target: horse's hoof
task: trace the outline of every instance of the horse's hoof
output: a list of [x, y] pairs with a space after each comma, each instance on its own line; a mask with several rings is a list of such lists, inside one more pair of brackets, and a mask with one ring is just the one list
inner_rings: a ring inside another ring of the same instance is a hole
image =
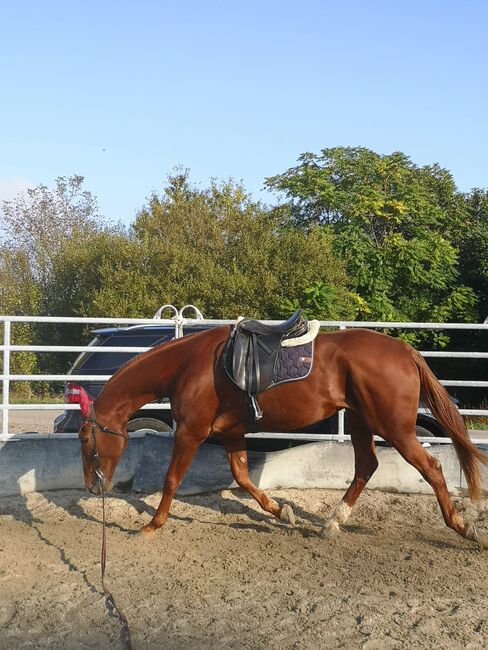
[[481, 537], [478, 533], [476, 539], [476, 540], [479, 545], [482, 549], [488, 549], [488, 536], [486, 535], [482, 535]]
[[280, 520], [293, 526], [295, 525], [295, 516], [293, 510], [290, 505], [286, 504], [281, 508], [279, 515]]
[[488, 549], [488, 536], [485, 534], [481, 534], [478, 532], [473, 524], [468, 524], [465, 535], [466, 538], [475, 542], [483, 549]]
[[156, 529], [154, 528], [149, 524], [145, 526], [144, 526], [138, 531], [137, 536], [142, 538], [145, 540], [151, 540], [155, 538], [156, 534]]
[[465, 533], [464, 535], [466, 539], [478, 542], [480, 543], [476, 528], [474, 524], [467, 524], [465, 529]]
[[339, 534], [340, 530], [339, 524], [335, 521], [329, 521], [321, 530], [320, 535], [324, 538], [329, 539], [335, 537]]

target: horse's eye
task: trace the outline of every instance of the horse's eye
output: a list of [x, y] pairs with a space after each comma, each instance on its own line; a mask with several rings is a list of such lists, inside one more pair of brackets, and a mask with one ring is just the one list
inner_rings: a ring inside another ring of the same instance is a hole
[[84, 438], [80, 439], [81, 444], [84, 444], [88, 442], [88, 438]]

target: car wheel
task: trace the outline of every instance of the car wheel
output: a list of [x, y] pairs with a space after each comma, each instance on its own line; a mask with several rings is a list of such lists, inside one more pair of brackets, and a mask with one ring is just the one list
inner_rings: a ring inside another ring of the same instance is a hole
[[416, 425], [415, 429], [417, 437], [435, 437], [434, 433], [428, 429], [422, 426]]
[[415, 429], [415, 433], [423, 438], [429, 437], [431, 438], [436, 434], [431, 431], [430, 431], [424, 427], [420, 427], [419, 425], [416, 425]]
[[134, 432], [143, 429], [151, 429], [155, 431], [163, 431], [168, 432], [173, 430], [169, 425], [162, 421], [155, 418], [145, 417], [137, 418], [130, 421], [127, 426], [127, 432]]
[[416, 425], [415, 432], [417, 436], [435, 438], [447, 438], [449, 437], [445, 431], [441, 430], [434, 430], [428, 429], [419, 425]]

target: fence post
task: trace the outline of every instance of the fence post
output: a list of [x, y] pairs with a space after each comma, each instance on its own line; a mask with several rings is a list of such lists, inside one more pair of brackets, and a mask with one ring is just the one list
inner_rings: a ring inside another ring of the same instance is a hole
[[[338, 442], [345, 442], [345, 410], [341, 409], [338, 413]], [[347, 328], [343, 325], [340, 325], [339, 328], [340, 330], [344, 330]]]
[[177, 316], [179, 317], [175, 317], [175, 338], [182, 338], [184, 334], [183, 331], [183, 326], [185, 322], [185, 319], [180, 315]]
[[10, 372], [10, 352], [9, 348], [10, 344], [10, 326], [11, 324], [9, 320], [4, 320], [4, 346], [5, 346], [3, 354], [3, 371], [4, 377], [3, 382], [3, 416], [2, 433], [6, 435], [8, 434], [9, 426], [9, 386], [10, 382], [9, 378]]
[[[175, 334], [175, 339], [183, 338], [183, 325], [186, 319], [182, 318], [181, 309], [174, 318]], [[170, 436], [174, 437], [174, 433], [176, 429], [177, 425], [176, 421], [174, 419], [172, 420], [173, 428]]]

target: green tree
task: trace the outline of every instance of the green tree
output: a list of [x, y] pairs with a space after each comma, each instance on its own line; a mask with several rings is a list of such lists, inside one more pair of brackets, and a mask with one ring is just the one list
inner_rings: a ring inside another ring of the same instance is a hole
[[21, 193], [11, 201], [4, 201], [2, 206], [3, 214], [0, 219], [3, 245], [13, 250], [23, 251], [29, 261], [34, 279], [42, 284], [49, 276], [53, 257], [66, 240], [77, 230], [84, 230], [88, 235], [99, 227], [99, 218], [96, 200], [90, 192], [83, 190], [83, 176], [73, 176], [68, 178], [59, 176], [55, 181], [55, 186], [52, 190], [42, 184], [32, 189], [28, 189], [26, 194]]
[[467, 216], [464, 228], [460, 229], [457, 244], [459, 248], [461, 281], [472, 288], [478, 297], [478, 320], [483, 321], [488, 315], [488, 189], [474, 189], [464, 196], [467, 210]]
[[[22, 250], [12, 251], [6, 247], [0, 247], [0, 313], [8, 315], [25, 315], [38, 313], [40, 298], [39, 288], [32, 276], [32, 271], [26, 254]], [[25, 352], [12, 352], [10, 368], [14, 374], [31, 374], [35, 372], [37, 367], [37, 359], [35, 353]], [[32, 324], [22, 323], [13, 323], [11, 327], [10, 342], [19, 345], [27, 345], [32, 342], [34, 329]], [[25, 382], [18, 382], [15, 387], [17, 396], [30, 397], [32, 391], [30, 385]]]
[[354, 313], [354, 301], [347, 290], [347, 277], [342, 263], [332, 251], [332, 234], [313, 227], [306, 232], [291, 226], [288, 208], [268, 209], [252, 200], [242, 187], [232, 182], [213, 183], [204, 190], [192, 186], [186, 171], [171, 177], [162, 196], [154, 194], [137, 216], [133, 228], [134, 237], [141, 247], [148, 280], [147, 294], [153, 304], [168, 302], [181, 305], [189, 302], [197, 304], [208, 317], [233, 318], [240, 314], [266, 318], [280, 318], [286, 310], [285, 302], [301, 295], [315, 282], [322, 281], [335, 288], [337, 295], [335, 310], [343, 315]]
[[[20, 194], [11, 201], [4, 201], [0, 215], [0, 274], [2, 282], [2, 290], [0, 296], [0, 308], [3, 313], [22, 315], [69, 315], [73, 312], [64, 304], [64, 309], [58, 311], [59, 303], [54, 285], [54, 262], [70, 240], [76, 240], [80, 248], [90, 246], [88, 242], [102, 227], [95, 199], [90, 192], [83, 189], [83, 176], [58, 177], [52, 190], [43, 184]], [[70, 328], [50, 325], [18, 325], [12, 329], [12, 341], [17, 344], [56, 342], [69, 343]], [[46, 363], [42, 355], [30, 353], [13, 353], [11, 366], [20, 373], [31, 373], [43, 367]], [[51, 364], [54, 356], [49, 354], [48, 369], [56, 369]], [[22, 383], [23, 388], [29, 389], [28, 384]], [[44, 388], [36, 384], [36, 389]]]
[[361, 317], [388, 320], [470, 320], [473, 316], [476, 298], [471, 288], [459, 283], [458, 252], [453, 242], [462, 227], [466, 217], [466, 210], [462, 195], [457, 191], [451, 174], [437, 165], [418, 167], [400, 151], [389, 155], [381, 155], [364, 148], [333, 148], [324, 150], [318, 155], [307, 153], [299, 157], [299, 165], [282, 174], [266, 179], [268, 189], [282, 191], [288, 199], [294, 222], [306, 231], [314, 224], [332, 229], [335, 234], [334, 249], [346, 264], [353, 291], [364, 300], [358, 312]]

